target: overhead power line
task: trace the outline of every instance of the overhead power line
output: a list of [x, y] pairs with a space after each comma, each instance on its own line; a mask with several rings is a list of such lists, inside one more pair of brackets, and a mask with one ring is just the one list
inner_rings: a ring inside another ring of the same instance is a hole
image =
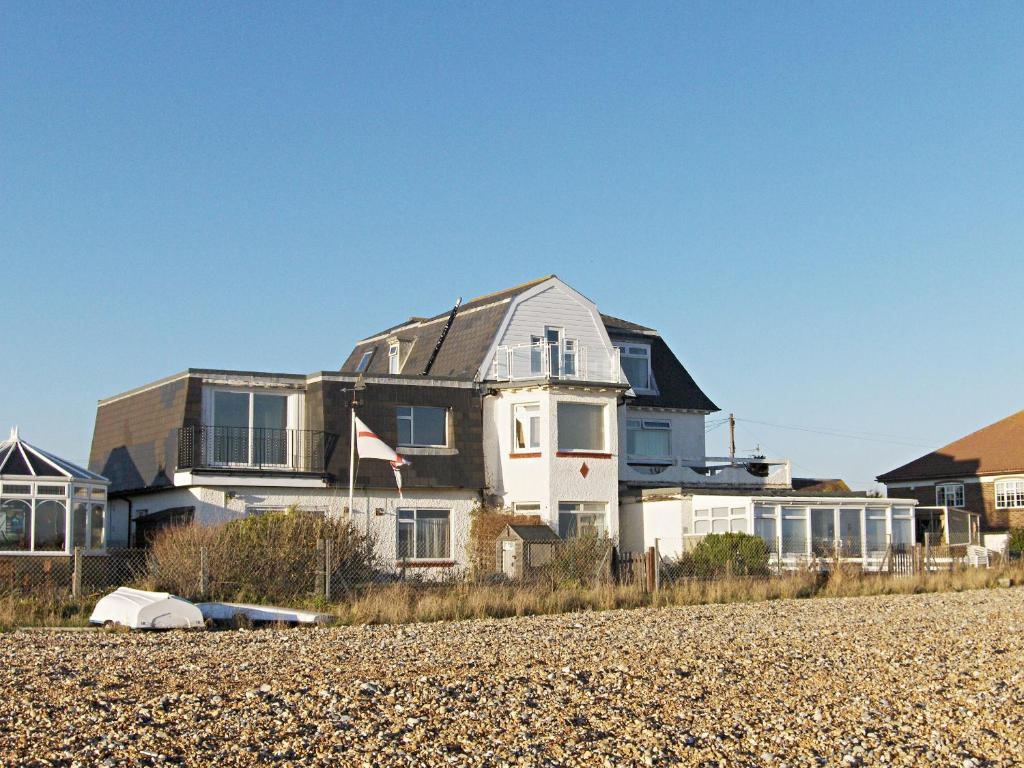
[[737, 421], [783, 429], [864, 441], [931, 449], [935, 447], [935, 443], [929, 444], [921, 442], [913, 442], [905, 438], [887, 439], [897, 436], [882, 435], [878, 433], [860, 433], [828, 429], [811, 428], [807, 427], [774, 423], [744, 418], [737, 418]]

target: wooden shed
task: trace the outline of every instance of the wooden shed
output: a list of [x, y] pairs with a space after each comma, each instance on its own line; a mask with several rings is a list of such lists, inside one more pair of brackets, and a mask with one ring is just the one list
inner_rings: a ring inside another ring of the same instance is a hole
[[508, 524], [496, 539], [496, 557], [502, 574], [511, 579], [522, 579], [528, 577], [531, 571], [547, 564], [551, 559], [554, 549], [562, 540], [547, 524]]

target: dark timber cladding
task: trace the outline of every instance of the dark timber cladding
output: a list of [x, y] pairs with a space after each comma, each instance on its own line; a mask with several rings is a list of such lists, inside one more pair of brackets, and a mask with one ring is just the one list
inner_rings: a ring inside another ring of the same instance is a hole
[[[396, 408], [400, 406], [434, 406], [448, 408], [449, 448], [455, 449], [458, 454], [426, 455], [410, 452], [408, 457], [412, 464], [401, 471], [405, 488], [454, 488], [480, 490], [484, 487], [484, 467], [481, 446], [483, 442], [482, 410], [478, 391], [474, 388], [431, 385], [370, 383], [358, 393], [360, 418], [385, 442], [403, 453], [398, 443]], [[307, 410], [310, 428], [323, 430], [337, 435], [335, 447], [328, 459], [327, 470], [337, 485], [347, 484], [349, 459], [351, 382], [322, 380], [312, 382], [307, 389]], [[378, 460], [359, 461], [355, 484], [359, 488], [393, 488], [396, 482], [389, 462]]]
[[197, 377], [183, 375], [164, 383], [103, 402], [98, 406], [88, 468], [111, 479], [110, 494], [148, 488], [172, 486], [177, 459], [177, 430], [187, 422], [197, 423], [201, 415], [201, 382]]

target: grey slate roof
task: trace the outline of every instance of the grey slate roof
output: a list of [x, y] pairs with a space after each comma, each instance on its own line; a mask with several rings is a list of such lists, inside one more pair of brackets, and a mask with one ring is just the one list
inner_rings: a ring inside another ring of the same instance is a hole
[[535, 542], [560, 541], [560, 538], [554, 530], [546, 524], [539, 523], [537, 524], [508, 524], [507, 530], [512, 532], [521, 540], [525, 542]]
[[[555, 276], [548, 275], [526, 283], [474, 299], [462, 305], [430, 372], [432, 376], [473, 380], [480, 368], [504, 317], [510, 299]], [[634, 339], [650, 344], [652, 349], [652, 367], [660, 394], [638, 396], [632, 402], [639, 406], [687, 409], [712, 412], [720, 410], [702, 391], [658, 333], [651, 328], [625, 320], [602, 314], [602, 320], [611, 338]], [[341, 366], [341, 373], [354, 373], [365, 352], [373, 350], [373, 356], [365, 374], [386, 374], [388, 370], [387, 349], [389, 339], [393, 337], [411, 345], [402, 367], [403, 375], [419, 375], [426, 365], [449, 315], [450, 310], [429, 318], [411, 318], [405, 323], [393, 326], [358, 343]]]

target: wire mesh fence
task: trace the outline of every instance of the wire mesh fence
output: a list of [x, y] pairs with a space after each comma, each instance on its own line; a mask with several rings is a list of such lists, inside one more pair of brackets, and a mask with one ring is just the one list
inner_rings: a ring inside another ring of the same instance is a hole
[[[505, 585], [533, 592], [590, 590], [607, 584], [650, 592], [682, 583], [742, 579], [768, 580], [794, 574], [859, 573], [894, 576], [935, 573], [992, 564], [984, 549], [967, 544], [949, 545], [941, 542], [901, 545], [886, 539], [867, 543], [793, 537], [767, 540], [758, 536], [734, 533], [657, 539], [649, 546], [630, 553], [608, 538], [564, 539], [535, 532], [526, 538], [491, 532], [487, 540], [471, 542], [464, 556], [436, 562], [382, 556], [381, 543], [347, 523], [297, 515], [284, 524], [258, 520], [244, 526], [206, 527], [184, 526], [161, 538], [149, 549], [112, 550], [102, 554], [83, 552], [45, 556], [0, 556], [0, 595], [66, 595], [87, 598], [123, 585], [170, 592], [191, 600], [289, 604], [352, 602], [399, 584], [441, 593], [458, 589], [464, 594], [478, 586]], [[469, 557], [473, 550], [486, 556]]]

